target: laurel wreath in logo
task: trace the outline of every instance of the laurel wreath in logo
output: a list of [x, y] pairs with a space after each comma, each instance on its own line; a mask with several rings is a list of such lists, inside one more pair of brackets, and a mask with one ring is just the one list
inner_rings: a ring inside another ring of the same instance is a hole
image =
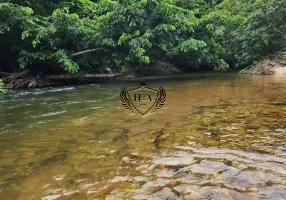
[[165, 90], [161, 87], [159, 87], [158, 96], [158, 97], [152, 107], [150, 111], [152, 113], [158, 110], [165, 104], [166, 98], [166, 94]]
[[137, 112], [143, 115], [149, 112], [150, 113], [152, 113], [158, 110], [163, 106], [164, 106], [166, 99], [166, 94], [165, 90], [161, 87], [160, 86], [158, 90], [150, 89], [152, 88], [148, 88], [146, 89], [152, 90], [158, 92], [158, 93], [157, 97], [155, 101], [149, 110], [145, 113], [141, 113], [132, 103], [128, 93], [128, 88], [126, 87], [124, 87], [121, 92], [120, 94], [121, 104], [128, 110], [134, 113]]
[[135, 109], [136, 110], [132, 104], [128, 94], [128, 88], [126, 87], [124, 87], [121, 92], [120, 95], [121, 100], [121, 104], [128, 110], [134, 113], [135, 113]]

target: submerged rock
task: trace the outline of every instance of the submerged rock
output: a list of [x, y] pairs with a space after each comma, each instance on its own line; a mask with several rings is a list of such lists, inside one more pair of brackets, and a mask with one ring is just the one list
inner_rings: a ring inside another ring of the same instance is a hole
[[210, 132], [205, 132], [204, 134], [209, 136], [213, 134]]
[[193, 158], [187, 155], [182, 155], [180, 156], [170, 156], [164, 157], [157, 159], [156, 159], [152, 161], [156, 164], [166, 165], [169, 166], [184, 165], [188, 165], [196, 162], [197, 161]]
[[217, 173], [221, 171], [229, 168], [229, 166], [228, 166], [223, 163], [217, 162], [213, 162], [205, 160], [204, 159], [201, 163], [193, 165], [190, 168], [193, 173], [211, 174], [213, 174]]
[[221, 175], [224, 177], [224, 182], [230, 187], [240, 190], [246, 190], [250, 188], [254, 188], [257, 187], [258, 184], [266, 184], [268, 181], [275, 180], [278, 176], [275, 175], [270, 173], [266, 173], [261, 171], [243, 171], [237, 174], [229, 173], [226, 172]]
[[178, 199], [178, 196], [169, 188], [168, 187], [164, 187], [161, 191], [157, 192], [154, 194], [153, 194], [151, 198], [147, 198], [151, 200], [166, 199], [170, 200], [177, 199]]
[[128, 157], [123, 157], [121, 161], [124, 163], [130, 163], [131, 159]]

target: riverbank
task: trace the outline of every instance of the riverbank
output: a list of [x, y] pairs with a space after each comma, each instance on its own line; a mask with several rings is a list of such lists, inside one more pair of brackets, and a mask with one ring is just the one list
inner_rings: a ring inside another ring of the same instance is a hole
[[[163, 62], [159, 61], [151, 66], [147, 67], [138, 66], [140, 67], [131, 68], [129, 67], [125, 72], [115, 73], [110, 70], [105, 70], [105, 74], [49, 74], [39, 76], [31, 73], [30, 70], [25, 70], [21, 72], [13, 74], [1, 72], [0, 76], [5, 85], [0, 85], [0, 89], [2, 88], [3, 92], [6, 89], [10, 89], [31, 88], [42, 87], [61, 86], [75, 84], [81, 84], [100, 83], [106, 81], [129, 77], [136, 78], [152, 76], [172, 75], [179, 74], [184, 74], [180, 69], [168, 62]], [[255, 75], [286, 75], [286, 59], [282, 57], [270, 60], [268, 59], [263, 60], [256, 64], [257, 65], [252, 65], [238, 72], [238, 73], [242, 74]]]
[[110, 68], [105, 68], [104, 73], [100, 74], [83, 73], [77, 74], [63, 73], [65, 74], [49, 74], [45, 73], [37, 74], [34, 73], [30, 70], [25, 70], [21, 72], [17, 73], [10, 73], [0, 72], [0, 77], [4, 83], [6, 89], [32, 88], [41, 87], [57, 86], [61, 86], [73, 84], [82, 84], [97, 83], [110, 80], [118, 79], [124, 77], [137, 77], [152, 76], [169, 75], [182, 73], [181, 70], [170, 63], [165, 61], [159, 61], [149, 66], [144, 66], [129, 67], [123, 72], [115, 72]]
[[281, 75], [286, 74], [286, 57], [285, 53], [280, 53], [280, 54], [275, 57], [276, 58], [269, 59], [265, 59], [240, 71], [239, 73], [243, 74], [256, 75], [274, 75], [272, 74]]

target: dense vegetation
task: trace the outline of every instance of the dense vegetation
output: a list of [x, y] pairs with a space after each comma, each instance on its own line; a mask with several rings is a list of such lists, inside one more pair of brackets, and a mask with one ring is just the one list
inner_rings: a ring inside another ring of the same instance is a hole
[[0, 94], [3, 93], [4, 93], [8, 90], [4, 89], [4, 84], [0, 78]]
[[24, 0], [2, 0], [0, 4], [0, 71], [16, 72], [27, 67], [38, 76], [42, 73], [57, 73], [67, 71], [71, 73], [102, 73], [105, 67], [110, 67], [115, 72], [125, 71], [126, 66], [151, 66], [158, 61], [167, 61], [185, 71], [193, 69], [226, 70], [246, 66], [268, 55], [286, 49], [286, 0], [217, 0], [124, 0], [115, 1], [107, 0]]

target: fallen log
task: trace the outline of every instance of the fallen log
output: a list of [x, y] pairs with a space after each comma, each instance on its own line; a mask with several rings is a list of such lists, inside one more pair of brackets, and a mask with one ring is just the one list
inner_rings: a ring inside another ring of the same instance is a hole
[[66, 84], [75, 83], [75, 82], [80, 83], [90, 82], [95, 81], [107, 80], [116, 79], [127, 75], [137, 71], [141, 67], [138, 67], [121, 73], [103, 74], [74, 74], [52, 75], [48, 75], [44, 77], [40, 78], [37, 78], [31, 75], [29, 70], [26, 70], [22, 72], [10, 75], [6, 77], [2, 78], [3, 82], [5, 83], [6, 87], [10, 89], [25, 88], [42, 87]]
[[27, 70], [24, 70], [24, 71], [17, 73], [12, 74], [3, 78], [2, 79], [6, 86], [6, 88], [22, 88], [26, 87], [31, 84], [29, 83], [32, 81], [33, 77], [31, 77], [29, 73], [31, 71]]
[[22, 78], [27, 77], [30, 71], [31, 70], [25, 70], [23, 71], [18, 73], [12, 74], [6, 77], [2, 78], [3, 82], [14, 81], [19, 78]]
[[13, 75], [13, 73], [1, 72], [0, 73], [0, 77], [6, 77], [12, 75]]
[[76, 79], [93, 78], [110, 78], [114, 77], [114, 74], [89, 74], [77, 75], [69, 74], [66, 74], [62, 75], [47, 75], [45, 78], [45, 79], [50, 80], [67, 80]]
[[78, 74], [72, 75], [74, 74], [55, 75], [49, 75], [44, 78], [47, 80], [63, 80], [80, 79], [96, 79], [100, 80], [105, 79], [114, 79], [122, 77], [137, 71], [140, 68], [134, 68], [134, 69], [126, 71], [126, 72], [119, 73], [105, 74], [84, 74], [80, 75]]
[[40, 78], [36, 78], [35, 76], [31, 75], [29, 70], [21, 71], [23, 72], [13, 74], [3, 78], [2, 79], [6, 86], [6, 87], [10, 89], [15, 88], [15, 89], [20, 88], [47, 87], [46, 86], [58, 85], [67, 84], [78, 82], [76, 83], [82, 83], [96, 81], [106, 80], [117, 79], [137, 71], [139, 69], [145, 69], [141, 67], [138, 67], [121, 73], [101, 74], [72, 74], [52, 75], [48, 75], [44, 77]]

